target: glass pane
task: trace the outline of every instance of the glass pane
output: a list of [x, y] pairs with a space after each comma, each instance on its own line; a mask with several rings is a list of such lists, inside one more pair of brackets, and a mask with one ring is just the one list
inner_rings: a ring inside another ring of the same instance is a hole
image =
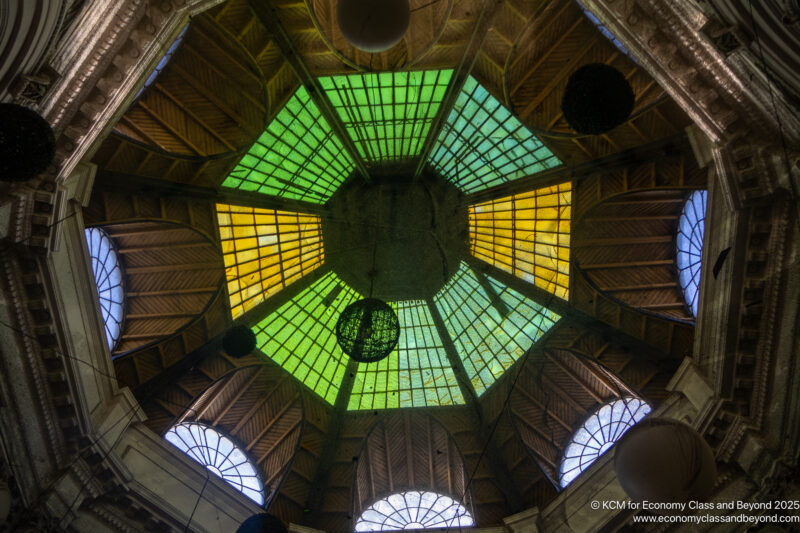
[[222, 185], [231, 188], [257, 192], [274, 196], [323, 204], [350, 174], [356, 166], [316, 106], [305, 88], [301, 87], [294, 94], [224, 181]]
[[571, 214], [571, 183], [568, 182], [469, 206], [470, 248], [472, 255], [536, 285], [563, 299], [568, 300]]
[[84, 229], [98, 295], [101, 314], [104, 324], [105, 333], [109, 350], [113, 351], [121, 333], [124, 310], [124, 291], [122, 285], [123, 277], [118, 255], [114, 245], [106, 232], [98, 227]]
[[308, 214], [217, 204], [216, 208], [232, 315], [236, 318], [259, 303], [321, 265], [324, 257], [320, 216]]
[[686, 303], [694, 317], [697, 317], [699, 301], [699, 289], [702, 261], [702, 253], [704, 234], [704, 227], [707, 199], [707, 191], [701, 190], [692, 193], [684, 206], [679, 222], [677, 237], [677, 251], [676, 260], [680, 283]]
[[262, 320], [253, 328], [257, 338], [257, 345], [261, 351], [330, 403], [334, 404], [344, 373], [348, 359], [335, 340], [335, 325], [345, 306], [362, 297], [343, 283], [332, 272], [327, 274]]
[[649, 405], [640, 399], [629, 397], [622, 399], [618, 399], [602, 406], [590, 416], [578, 430], [565, 450], [560, 467], [559, 481], [562, 488], [566, 487], [583, 471], [591, 465], [598, 457], [604, 453], [630, 428], [650, 413], [651, 409]]
[[429, 161], [447, 180], [453, 183], [467, 194], [539, 172], [560, 165], [561, 161], [556, 156], [495, 98], [473, 78], [469, 77], [464, 85], [431, 153]]
[[546, 332], [559, 320], [560, 316], [490, 277], [475, 273], [463, 262], [460, 269], [433, 299], [440, 313], [476, 392], [479, 396], [490, 386]]
[[394, 161], [409, 159], [419, 156], [433, 120], [437, 113], [452, 75], [452, 70], [436, 71], [396, 72], [372, 73], [321, 78], [320, 82], [363, 158], [369, 162]]
[[464, 506], [447, 496], [431, 492], [409, 491], [394, 494], [374, 503], [361, 513], [355, 525], [355, 531], [385, 531], [418, 529], [438, 527], [447, 528], [462, 526], [473, 526], [474, 522], [471, 515]]
[[259, 505], [264, 505], [264, 496], [262, 483], [250, 461], [238, 447], [228, 438], [213, 428], [202, 424], [185, 422], [174, 426], [166, 433], [165, 439], [193, 459], [207, 468]]

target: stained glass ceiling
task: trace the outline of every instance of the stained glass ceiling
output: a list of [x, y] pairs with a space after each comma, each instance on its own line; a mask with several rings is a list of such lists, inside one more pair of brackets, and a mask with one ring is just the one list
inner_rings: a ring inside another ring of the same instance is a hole
[[[342, 399], [349, 410], [442, 406], [465, 404], [465, 394], [481, 396], [559, 320], [559, 316], [541, 304], [463, 263], [432, 299], [391, 301], [402, 328], [397, 348], [380, 363], [352, 363], [339, 347], [333, 330], [343, 308], [363, 296], [344, 282], [330, 269], [297, 290], [294, 297], [261, 316], [249, 317], [262, 303], [324, 264], [325, 252], [320, 215], [220, 204], [216, 207], [232, 317], [254, 322], [258, 349], [333, 406], [341, 390], [350, 395]], [[528, 176], [560, 164], [559, 160], [526, 128], [473, 78], [456, 88], [452, 70], [372, 73], [319, 78], [321, 92], [314, 97], [303, 87], [299, 88], [225, 180], [223, 186], [285, 199], [324, 204], [355, 169], [358, 157], [370, 167], [412, 161], [422, 156], [438, 115], [442, 124], [427, 160], [443, 179], [470, 193]], [[570, 184], [563, 184], [469, 206], [470, 254], [566, 300], [569, 284]], [[327, 101], [334, 114], [355, 149], [351, 154], [318, 108]], [[451, 91], [455, 102], [450, 109], [441, 108]], [[352, 378], [343, 390], [347, 372]]]

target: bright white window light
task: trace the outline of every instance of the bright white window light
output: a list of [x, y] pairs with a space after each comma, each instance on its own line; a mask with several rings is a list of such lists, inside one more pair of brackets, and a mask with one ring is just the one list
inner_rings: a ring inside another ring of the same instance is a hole
[[651, 409], [648, 404], [636, 398], [630, 397], [610, 402], [602, 406], [586, 420], [584, 424], [576, 431], [565, 451], [560, 468], [559, 481], [562, 488], [566, 487], [582, 472], [587, 468], [601, 455], [611, 448], [616, 441], [630, 428], [650, 413]]
[[377, 501], [364, 511], [358, 519], [355, 526], [355, 532], [374, 531], [386, 531], [437, 528], [447, 528], [463, 526], [473, 526], [474, 522], [472, 517], [465, 507], [449, 497], [432, 492], [408, 491], [394, 494]]
[[676, 261], [679, 274], [679, 282], [683, 291], [684, 298], [694, 317], [696, 317], [698, 312], [699, 290], [704, 232], [704, 224], [707, 200], [707, 191], [699, 190], [692, 193], [685, 203], [679, 222], [677, 238], [677, 250]]
[[264, 495], [263, 486], [252, 463], [239, 447], [234, 444], [231, 440], [211, 427], [197, 423], [181, 423], [174, 426], [166, 433], [165, 438], [183, 452], [234, 487], [259, 505], [264, 505]]
[[85, 229], [85, 237], [87, 241], [92, 270], [94, 275], [109, 350], [113, 350], [121, 333], [124, 308], [124, 292], [122, 284], [123, 276], [115, 246], [106, 232], [100, 228], [94, 227]]

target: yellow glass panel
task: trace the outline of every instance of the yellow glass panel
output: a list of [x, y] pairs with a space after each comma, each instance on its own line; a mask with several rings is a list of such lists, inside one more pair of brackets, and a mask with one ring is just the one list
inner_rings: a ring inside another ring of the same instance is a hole
[[569, 286], [569, 262], [571, 199], [571, 183], [567, 182], [470, 206], [469, 215], [471, 252], [474, 256], [535, 284], [561, 298], [567, 299]]
[[314, 215], [223, 204], [216, 204], [218, 222], [232, 316], [236, 318], [265, 300], [269, 296], [277, 292], [322, 264], [324, 258], [320, 217]]

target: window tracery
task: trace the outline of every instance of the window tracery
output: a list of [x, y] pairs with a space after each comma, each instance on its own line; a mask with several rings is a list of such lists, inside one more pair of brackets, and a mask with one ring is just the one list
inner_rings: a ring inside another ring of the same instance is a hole
[[228, 438], [213, 428], [203, 424], [183, 422], [174, 426], [165, 434], [165, 439], [191, 458], [204, 466], [211, 472], [220, 477], [259, 505], [264, 505], [264, 492], [262, 483], [252, 463], [242, 450]]
[[647, 403], [637, 398], [629, 397], [608, 402], [594, 412], [575, 433], [565, 450], [561, 463], [559, 474], [559, 484], [563, 489], [568, 485], [601, 455], [610, 449], [617, 440], [629, 429], [650, 413], [651, 409]]
[[85, 229], [85, 236], [87, 243], [103, 321], [105, 333], [109, 349], [112, 352], [121, 335], [124, 310], [124, 300], [123, 277], [118, 255], [114, 243], [106, 232], [100, 228], [94, 227]]
[[698, 312], [699, 288], [701, 272], [702, 253], [707, 199], [707, 191], [700, 190], [692, 193], [685, 204], [679, 220], [677, 239], [677, 251], [676, 260], [679, 277], [679, 282], [682, 289], [685, 301], [695, 318]]
[[427, 491], [408, 491], [394, 494], [377, 501], [362, 512], [357, 521], [355, 527], [355, 532], [372, 531], [386, 531], [420, 529], [440, 527], [445, 528], [474, 525], [473, 518], [464, 506], [447, 496]]

